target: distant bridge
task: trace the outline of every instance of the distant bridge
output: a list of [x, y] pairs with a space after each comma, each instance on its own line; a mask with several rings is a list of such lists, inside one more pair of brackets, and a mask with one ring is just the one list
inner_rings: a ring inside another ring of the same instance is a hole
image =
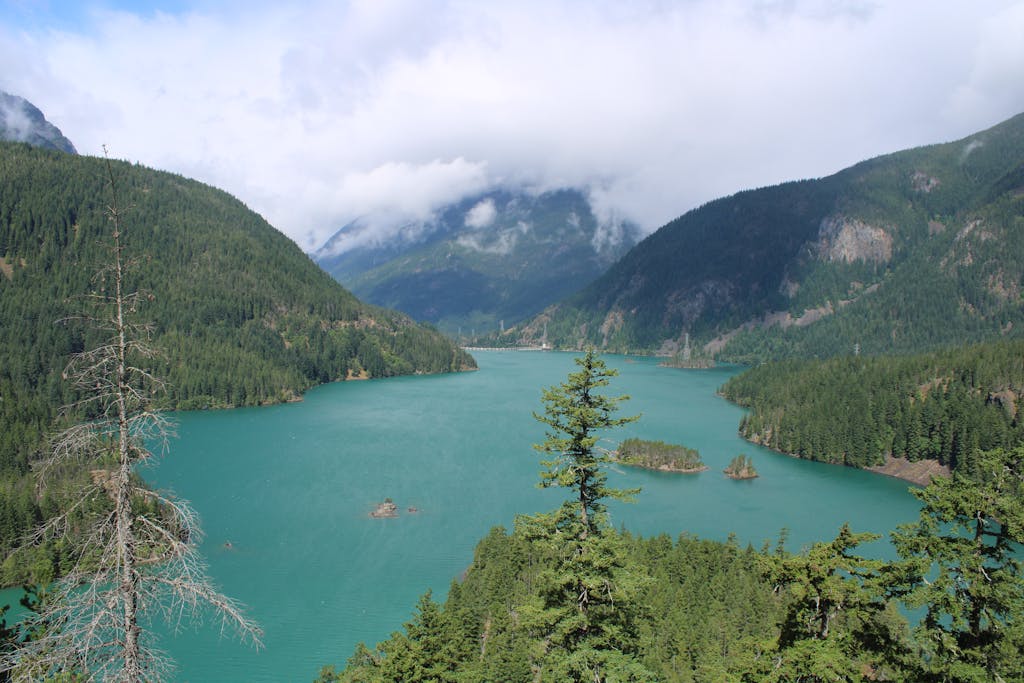
[[461, 347], [467, 351], [549, 351], [553, 348], [547, 344], [543, 344], [538, 346], [524, 346], [502, 347], [465, 346]]

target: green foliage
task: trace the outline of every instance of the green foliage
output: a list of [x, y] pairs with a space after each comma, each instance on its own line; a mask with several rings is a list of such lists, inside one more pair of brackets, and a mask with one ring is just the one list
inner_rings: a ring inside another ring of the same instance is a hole
[[[11, 605], [0, 605], [0, 660], [11, 654], [16, 649], [19, 642], [19, 635], [16, 627], [9, 627], [6, 620], [6, 615]], [[7, 672], [0, 672], [0, 683], [7, 683], [11, 680]]]
[[636, 421], [640, 416], [617, 418], [613, 416], [627, 396], [609, 397], [600, 392], [618, 372], [608, 368], [592, 349], [574, 360], [581, 370], [569, 374], [565, 383], [543, 390], [544, 413], [533, 416], [548, 427], [545, 442], [533, 447], [550, 458], [544, 461], [539, 487], [566, 487], [574, 496], [553, 513], [518, 519], [517, 532], [554, 559], [538, 576], [536, 593], [522, 609], [522, 625], [533, 639], [541, 639], [544, 645], [535, 665], [551, 680], [578, 681], [645, 681], [651, 677], [635, 658], [636, 596], [644, 579], [628, 571], [624, 546], [608, 526], [605, 499], [629, 500], [637, 491], [608, 488], [605, 467], [612, 459], [608, 451], [597, 446], [602, 431]]
[[805, 553], [793, 556], [779, 555], [762, 557], [766, 577], [785, 598], [786, 607], [777, 639], [765, 649], [765, 664], [746, 675], [750, 681], [846, 681], [891, 680], [902, 671], [908, 646], [905, 641], [906, 625], [886, 596], [889, 584], [899, 572], [896, 565], [851, 554], [859, 545], [879, 538], [875, 534], [853, 534], [846, 524], [831, 543], [816, 543]]
[[670, 444], [663, 441], [644, 440], [636, 438], [625, 439], [620, 445], [617, 454], [616, 459], [623, 464], [639, 466], [645, 468], [687, 472], [699, 471], [707, 469], [700, 457], [699, 451], [677, 444]]
[[787, 361], [760, 365], [730, 379], [722, 388], [723, 396], [750, 409], [739, 429], [744, 437], [777, 450], [811, 459], [860, 467], [881, 464], [887, 454], [912, 460], [931, 459], [969, 475], [975, 467], [973, 459], [976, 450], [1006, 447], [1024, 438], [1017, 412], [1018, 396], [1024, 396], [1024, 341], [984, 344], [907, 357], [845, 357], [822, 361]]
[[548, 561], [535, 578], [535, 594], [528, 597], [519, 614], [520, 626], [532, 640], [544, 643], [535, 663], [551, 680], [568, 681], [616, 680], [629, 681], [650, 681], [650, 674], [638, 663], [635, 645], [642, 604], [639, 600], [646, 577], [629, 566], [626, 546], [619, 535], [606, 526], [599, 527], [583, 540], [564, 534], [560, 510], [552, 514], [518, 518], [515, 530]]
[[[134, 258], [130, 288], [142, 292], [146, 317], [152, 321], [151, 342], [164, 352], [148, 369], [169, 382], [163, 406], [188, 409], [262, 404], [291, 400], [318, 383], [358, 376], [376, 377], [457, 370], [474, 366], [471, 358], [435, 331], [416, 324], [404, 315], [362, 304], [313, 264], [299, 248], [231, 195], [183, 177], [113, 161], [114, 175], [126, 201], [126, 252]], [[0, 143], [0, 557], [6, 558], [25, 531], [67, 505], [58, 484], [46, 498], [38, 498], [28, 464], [55, 428], [60, 406], [73, 404], [79, 397], [62, 376], [68, 357], [100, 342], [96, 332], [78, 322], [83, 300], [106, 292], [110, 278], [92, 276], [110, 259], [104, 238], [108, 231], [103, 160], [48, 151], [21, 144]], [[12, 559], [0, 566], [0, 582], [7, 584], [43, 577], [28, 571], [42, 558]], [[61, 558], [55, 549], [47, 560], [59, 569]], [[94, 417], [86, 413], [65, 416], [71, 420]], [[69, 471], [71, 479], [87, 474]]]
[[[665, 535], [645, 540], [609, 529], [601, 531], [598, 551], [590, 558], [564, 559], [543, 518], [520, 518], [513, 534], [496, 528], [478, 544], [473, 562], [462, 582], [453, 584], [444, 605], [427, 608], [430, 618], [424, 619], [425, 596], [406, 627], [372, 650], [360, 645], [341, 673], [326, 668], [321, 675], [322, 682], [449, 681], [455, 683], [595, 680], [678, 683], [699, 680], [723, 680], [726, 671], [737, 677], [752, 642], [770, 639], [782, 606], [762, 576], [757, 551], [683, 536], [674, 542]], [[567, 586], [555, 578], [566, 574], [566, 563], [574, 561], [592, 562], [594, 570], [611, 578], [616, 604], [603, 607], [610, 613], [592, 620], [585, 638], [569, 627], [582, 625], [577, 611], [567, 606], [559, 591]]]
[[640, 416], [620, 418], [613, 417], [620, 403], [629, 396], [609, 397], [599, 393], [618, 372], [608, 368], [592, 349], [574, 360], [581, 370], [569, 374], [566, 382], [544, 390], [542, 397], [545, 407], [544, 415], [534, 413], [534, 418], [548, 426], [545, 442], [533, 447], [550, 458], [541, 462], [547, 469], [541, 473], [540, 488], [565, 487], [574, 492], [575, 500], [566, 502], [559, 523], [571, 523], [571, 519], [578, 519], [577, 535], [582, 539], [597, 531], [604, 522], [605, 498], [628, 499], [637, 492], [606, 487], [607, 475], [603, 468], [613, 460], [608, 452], [597, 446], [602, 431], [636, 421]]
[[913, 563], [914, 570], [900, 593], [909, 607], [926, 610], [915, 631], [916, 641], [922, 651], [920, 681], [961, 681], [1024, 680], [1024, 637], [1019, 625], [1024, 615], [1024, 580], [1019, 552], [1024, 536], [1024, 445], [1011, 450], [999, 449], [978, 453], [973, 480], [955, 472], [951, 478], [936, 479], [929, 487], [912, 492], [923, 504], [919, 522], [901, 527], [893, 536], [900, 555]]

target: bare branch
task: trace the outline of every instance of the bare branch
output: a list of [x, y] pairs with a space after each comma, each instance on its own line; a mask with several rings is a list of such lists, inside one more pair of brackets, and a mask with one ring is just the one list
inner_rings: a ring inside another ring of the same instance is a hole
[[113, 170], [107, 161], [112, 200], [108, 213], [112, 224], [110, 261], [93, 279], [101, 290], [84, 296], [98, 313], [77, 318], [109, 336], [103, 342], [71, 357], [62, 374], [79, 396], [61, 411], [61, 417], [80, 419], [51, 439], [49, 454], [35, 463], [40, 487], [49, 485], [52, 474], [70, 467], [87, 476], [70, 507], [26, 538], [26, 547], [59, 539], [70, 548], [73, 565], [49, 592], [30, 625], [35, 636], [14, 652], [0, 655], [0, 673], [9, 672], [13, 681], [44, 680], [64, 673], [87, 680], [135, 682], [161, 680], [171, 671], [168, 659], [154, 647], [151, 635], [142, 628], [147, 614], [162, 615], [177, 627], [184, 618], [198, 619], [204, 611], [217, 615], [223, 625], [259, 647], [262, 633], [235, 602], [214, 589], [195, 545], [201, 536], [196, 515], [186, 503], [138, 485], [133, 468], [153, 457], [151, 443], [164, 452], [174, 424], [152, 407], [156, 395], [166, 387], [146, 362], [159, 354], [147, 344], [153, 326], [132, 321], [140, 303], [153, 297], [126, 292], [121, 219]]

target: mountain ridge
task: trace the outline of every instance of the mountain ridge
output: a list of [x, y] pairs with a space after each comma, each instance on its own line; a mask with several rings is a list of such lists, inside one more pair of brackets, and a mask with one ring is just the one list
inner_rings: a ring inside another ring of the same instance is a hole
[[670, 354], [679, 349], [688, 333], [697, 344], [725, 359], [745, 361], [791, 356], [833, 355], [858, 349], [866, 353], [908, 352], [1019, 333], [1024, 325], [1020, 295], [1024, 257], [1020, 245], [1024, 188], [1024, 113], [961, 140], [892, 153], [862, 162], [827, 177], [744, 191], [715, 200], [684, 214], [648, 236], [586, 289], [554, 305], [512, 333], [522, 342], [540, 339], [546, 326], [549, 341], [566, 348], [593, 344], [609, 350], [640, 350]]

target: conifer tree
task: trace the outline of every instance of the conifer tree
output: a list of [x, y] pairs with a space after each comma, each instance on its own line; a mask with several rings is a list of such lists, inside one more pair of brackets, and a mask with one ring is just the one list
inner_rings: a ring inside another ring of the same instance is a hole
[[564, 487], [573, 491], [574, 499], [566, 503], [566, 512], [573, 511], [578, 520], [578, 536], [582, 540], [598, 530], [606, 512], [605, 498], [628, 500], [639, 491], [610, 488], [606, 485], [607, 475], [603, 468], [612, 462], [610, 453], [597, 445], [602, 431], [636, 421], [640, 416], [614, 417], [620, 402], [628, 400], [628, 396], [611, 397], [598, 393], [618, 372], [607, 367], [591, 348], [574, 362], [582, 369], [569, 375], [565, 383], [543, 390], [544, 415], [534, 413], [535, 419], [549, 426], [546, 441], [533, 447], [548, 456], [542, 463], [547, 469], [541, 473], [540, 488]]
[[892, 536], [901, 556], [916, 563], [916, 569], [903, 589], [906, 605], [926, 611], [914, 633], [922, 649], [920, 681], [956, 681], [1024, 680], [1024, 636], [1019, 621], [1024, 612], [1024, 578], [1018, 552], [1024, 541], [1024, 445], [1010, 450], [996, 449], [975, 454], [973, 480], [956, 470], [949, 478], [935, 478], [927, 488], [911, 491], [923, 504], [918, 523], [903, 526]]
[[761, 560], [766, 576], [786, 601], [786, 608], [776, 643], [769, 650], [771, 656], [762, 658], [745, 676], [749, 681], [803, 681], [809, 683], [829, 681], [860, 681], [868, 679], [863, 672], [870, 671], [881, 680], [900, 679], [903, 668], [905, 624], [887, 599], [886, 588], [891, 576], [899, 571], [899, 565], [855, 555], [852, 551], [862, 544], [880, 538], [874, 533], [853, 533], [845, 523], [836, 538], [829, 543], [815, 543], [807, 552], [792, 556], [784, 554], [762, 555]]
[[638, 597], [645, 579], [630, 572], [623, 539], [607, 524], [606, 499], [629, 499], [639, 491], [609, 488], [605, 468], [612, 460], [608, 450], [597, 446], [603, 431], [636, 421], [640, 416], [614, 417], [619, 404], [629, 396], [609, 397], [600, 392], [616, 374], [591, 349], [574, 361], [581, 369], [569, 374], [566, 382], [543, 391], [544, 415], [534, 413], [535, 418], [549, 427], [544, 443], [533, 447], [548, 456], [539, 486], [568, 488], [573, 496], [552, 514], [517, 518], [516, 533], [551, 559], [538, 578], [538, 590], [523, 611], [522, 625], [545, 645], [535, 656], [537, 671], [543, 680], [586, 681], [651, 681], [651, 674], [636, 660]]

